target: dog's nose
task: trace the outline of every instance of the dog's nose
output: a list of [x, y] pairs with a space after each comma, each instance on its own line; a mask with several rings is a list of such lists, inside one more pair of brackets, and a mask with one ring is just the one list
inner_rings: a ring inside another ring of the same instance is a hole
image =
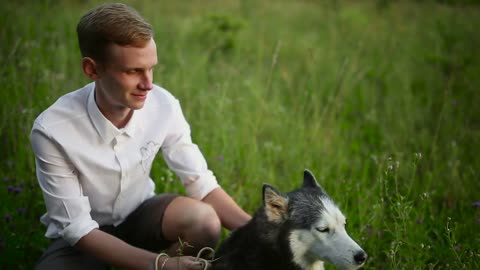
[[368, 257], [367, 253], [362, 250], [363, 251], [359, 251], [354, 255], [354, 259], [355, 261], [358, 265], [362, 265], [366, 261]]

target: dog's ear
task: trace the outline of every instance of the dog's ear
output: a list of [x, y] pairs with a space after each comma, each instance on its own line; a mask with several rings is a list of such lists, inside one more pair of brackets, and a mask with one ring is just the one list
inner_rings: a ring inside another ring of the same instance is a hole
[[318, 188], [324, 193], [326, 193], [322, 187], [321, 186], [317, 181], [314, 176], [312, 172], [311, 172], [307, 169], [304, 170], [304, 175], [303, 188]]
[[265, 212], [268, 220], [275, 223], [281, 223], [287, 218], [288, 214], [288, 196], [285, 195], [272, 186], [267, 184], [263, 184], [263, 200]]
[[314, 176], [312, 172], [311, 172], [307, 169], [305, 169], [304, 172], [304, 176], [303, 187], [308, 188], [308, 187], [312, 188], [319, 187], [319, 185]]

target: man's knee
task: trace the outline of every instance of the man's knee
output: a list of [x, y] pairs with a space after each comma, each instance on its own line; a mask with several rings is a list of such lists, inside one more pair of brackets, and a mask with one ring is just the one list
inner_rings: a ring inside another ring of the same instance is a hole
[[204, 205], [206, 209], [198, 218], [198, 222], [200, 225], [200, 232], [205, 232], [208, 236], [216, 238], [220, 237], [220, 233], [222, 228], [222, 223], [221, 223], [216, 211], [213, 208], [213, 207], [207, 204], [204, 204]]
[[181, 197], [174, 200], [168, 208], [165, 215], [163, 227], [164, 233], [170, 237], [174, 237], [179, 236], [185, 240], [196, 240], [202, 242], [216, 242], [220, 236], [221, 230], [221, 222], [216, 212], [210, 204], [184, 197]]
[[216, 212], [213, 207], [205, 203], [201, 203], [202, 210], [198, 211], [194, 219], [195, 227], [194, 225], [194, 230], [196, 230], [196, 233], [203, 234], [207, 237], [215, 239], [215, 241], [220, 237], [221, 229], [221, 222]]

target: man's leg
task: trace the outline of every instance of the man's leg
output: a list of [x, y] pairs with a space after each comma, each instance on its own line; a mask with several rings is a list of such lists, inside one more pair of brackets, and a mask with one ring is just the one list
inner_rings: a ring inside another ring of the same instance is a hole
[[94, 257], [87, 254], [76, 248], [69, 245], [66, 241], [60, 238], [53, 241], [45, 252], [41, 257], [36, 265], [35, 270], [55, 270], [59, 269], [80, 270], [88, 269], [95, 270], [104, 270], [108, 269], [106, 264], [98, 260]]
[[185, 255], [195, 255], [201, 248], [206, 247], [215, 248], [220, 236], [221, 230], [221, 223], [214, 209], [210, 205], [200, 201], [186, 197], [177, 197], [169, 204], [165, 210], [162, 227], [163, 234], [166, 238], [174, 243], [168, 250], [169, 255], [176, 255], [177, 251], [180, 247], [179, 239], [188, 244], [183, 246], [182, 253]]
[[[212, 207], [202, 202], [173, 194], [161, 194], [148, 199], [129, 215], [125, 221], [117, 227], [103, 225], [100, 229], [121, 239], [134, 246], [155, 252], [168, 249], [170, 255], [175, 255], [178, 247], [178, 239], [187, 242], [196, 248], [183, 250], [185, 255], [193, 255], [204, 246], [215, 247], [220, 234], [220, 222]], [[50, 246], [41, 258], [35, 269], [40, 270], [70, 269], [75, 270], [85, 269], [102, 270], [108, 269], [106, 265], [95, 258], [71, 246], [64, 239], [56, 239]]]
[[127, 218], [123, 223], [116, 228], [116, 236], [134, 246], [155, 252], [159, 252], [165, 250], [172, 256], [177, 255], [177, 249], [180, 247], [179, 240], [187, 243], [194, 248], [185, 247], [182, 251], [182, 255], [196, 255], [200, 249], [207, 246], [214, 248], [218, 241], [221, 230], [221, 225], [218, 217], [213, 208], [209, 205], [200, 201], [174, 194], [160, 194], [147, 200], [141, 205], [131, 214]]

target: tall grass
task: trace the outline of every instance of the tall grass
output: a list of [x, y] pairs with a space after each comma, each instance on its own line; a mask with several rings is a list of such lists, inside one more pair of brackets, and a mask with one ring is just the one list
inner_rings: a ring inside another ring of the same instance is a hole
[[[480, 35], [480, 6], [444, 5], [429, 1], [396, 3], [389, 1], [145, 1], [126, 1], [136, 8], [154, 25], [160, 65], [155, 72], [155, 82], [168, 89], [180, 99], [185, 114], [192, 127], [193, 136], [222, 185], [250, 214], [261, 204], [261, 183], [270, 183], [287, 192], [300, 184], [303, 169], [308, 167], [348, 216], [348, 230], [371, 256], [365, 269], [478, 269], [480, 265], [480, 235], [477, 231], [480, 221], [479, 141]], [[80, 69], [75, 27], [81, 15], [99, 1], [44, 1], [3, 2], [0, 11], [0, 99], [2, 103], [0, 111], [0, 269], [31, 269], [48, 243], [38, 219], [45, 210], [35, 175], [34, 160], [28, 137], [34, 118], [61, 95], [78, 88], [87, 82]], [[183, 188], [159, 157], [151, 171], [159, 192], [166, 190], [183, 193]]]

